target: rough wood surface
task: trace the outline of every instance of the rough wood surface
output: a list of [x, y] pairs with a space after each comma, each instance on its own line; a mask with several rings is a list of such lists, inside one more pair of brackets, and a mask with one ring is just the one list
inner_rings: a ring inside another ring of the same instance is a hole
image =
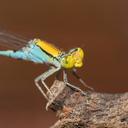
[[51, 96], [51, 101], [48, 105], [50, 109], [54, 110], [56, 112], [59, 119], [51, 128], [128, 128], [128, 93], [120, 94], [104, 94], [96, 92], [81, 92], [73, 89], [65, 85], [63, 82], [59, 81], [55, 81], [52, 87], [51, 86], [51, 91], [53, 91], [53, 95], [55, 93], [56, 95], [53, 99]]

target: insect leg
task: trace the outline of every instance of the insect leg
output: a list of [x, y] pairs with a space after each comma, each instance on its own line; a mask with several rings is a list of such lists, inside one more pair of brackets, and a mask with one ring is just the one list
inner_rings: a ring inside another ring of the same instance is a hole
[[91, 86], [87, 85], [83, 79], [78, 75], [76, 69], [74, 69], [73, 68], [72, 73], [84, 86], [90, 90], [94, 91], [94, 90]]
[[43, 95], [47, 101], [48, 99], [48, 98], [45, 93], [40, 86], [38, 82], [39, 82], [40, 78], [39, 80], [38, 77], [35, 79], [35, 83], [37, 87]]
[[67, 74], [65, 70], [63, 70], [63, 77], [64, 83], [70, 87], [83, 93], [84, 93], [82, 90], [74, 85], [70, 84], [68, 81]]
[[48, 87], [45, 83], [44, 80], [51, 75], [60, 69], [61, 68], [57, 68], [53, 67], [51, 68], [47, 71], [39, 76], [35, 79], [35, 83], [38, 88], [40, 91], [49, 102], [49, 100], [47, 96], [42, 89], [38, 82], [41, 80], [42, 83], [47, 90], [51, 95], [53, 95]]
[[66, 70], [63, 70], [63, 79], [65, 83], [68, 83], [68, 80]]
[[44, 86], [48, 91], [51, 95], [52, 95], [52, 94], [48, 87], [45, 83], [44, 80], [50, 76], [54, 73], [60, 69], [58, 68], [56, 68], [52, 66], [51, 67], [49, 70], [42, 74], [41, 79], [42, 83]]

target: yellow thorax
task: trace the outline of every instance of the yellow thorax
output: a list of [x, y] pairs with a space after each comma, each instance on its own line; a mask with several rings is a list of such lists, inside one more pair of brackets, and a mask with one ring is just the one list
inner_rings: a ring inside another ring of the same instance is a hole
[[60, 56], [59, 55], [63, 52], [57, 48], [53, 45], [45, 41], [43, 41], [39, 39], [37, 39], [36, 44], [38, 46], [45, 51], [54, 57]]

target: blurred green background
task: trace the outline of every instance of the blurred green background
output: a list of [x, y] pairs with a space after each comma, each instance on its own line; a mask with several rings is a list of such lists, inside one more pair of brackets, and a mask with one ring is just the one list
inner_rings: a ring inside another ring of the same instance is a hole
[[[95, 88], [95, 90], [102, 92], [107, 92], [111, 93], [124, 92], [128, 91], [128, 56], [128, 15], [128, 1], [126, 0], [67, 0], [53, 0], [55, 1], [47, 0], [34, 0], [28, 1], [24, 0], [20, 1], [16, 0], [0, 0], [0, 26], [4, 27], [8, 30], [23, 36], [31, 39], [36, 38], [40, 38], [48, 41], [63, 49], [64, 50], [68, 50], [75, 47], [80, 46], [85, 50], [85, 61], [84, 59], [85, 66], [79, 70], [79, 74], [81, 75], [88, 85], [90, 85]], [[45, 65], [35, 64], [30, 62], [20, 61], [4, 57], [0, 57], [0, 126], [2, 128], [47, 128], [51, 126], [57, 119], [54, 112], [50, 111], [46, 112], [45, 107], [46, 102], [34, 84], [34, 78], [49, 68]], [[70, 74], [71, 83], [78, 83]], [[51, 77], [47, 82], [50, 87], [49, 81], [53, 81], [55, 77]]]

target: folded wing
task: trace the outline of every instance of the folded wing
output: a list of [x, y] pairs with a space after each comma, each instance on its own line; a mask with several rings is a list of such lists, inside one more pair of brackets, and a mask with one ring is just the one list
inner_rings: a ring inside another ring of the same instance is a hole
[[7, 30], [0, 29], [0, 46], [13, 49], [14, 50], [16, 50], [21, 48], [27, 44], [28, 40], [29, 39], [25, 39], [24, 37], [18, 35], [11, 32], [5, 31]]

